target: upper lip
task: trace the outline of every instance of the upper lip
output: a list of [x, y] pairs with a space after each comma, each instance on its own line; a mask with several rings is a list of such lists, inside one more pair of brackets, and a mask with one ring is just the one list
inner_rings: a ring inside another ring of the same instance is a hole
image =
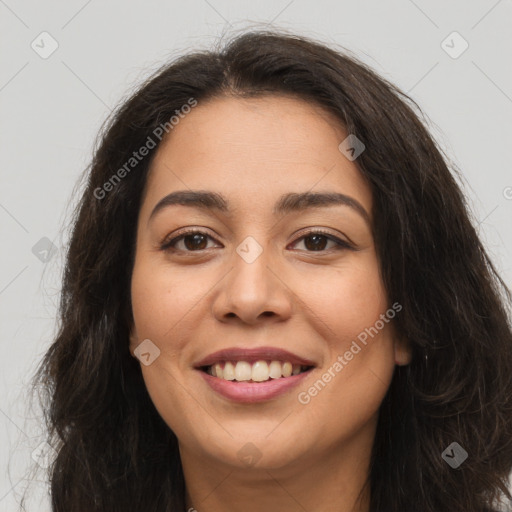
[[246, 361], [251, 363], [261, 360], [267, 360], [286, 361], [294, 364], [308, 366], [316, 366], [313, 361], [303, 358], [286, 350], [273, 347], [260, 347], [255, 349], [243, 348], [228, 348], [217, 351], [207, 356], [194, 364], [195, 368], [210, 366], [223, 361]]

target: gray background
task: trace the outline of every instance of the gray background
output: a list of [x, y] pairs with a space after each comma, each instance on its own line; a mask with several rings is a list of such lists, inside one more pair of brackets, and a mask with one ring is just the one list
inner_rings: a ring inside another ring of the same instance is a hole
[[[511, 0], [450, 1], [402, 0], [347, 1], [261, 0], [255, 3], [218, 0], [109, 2], [77, 0], [67, 2], [0, 0], [1, 69], [0, 74], [1, 163], [0, 216], [2, 239], [0, 274], [0, 511], [16, 511], [18, 497], [30, 482], [33, 495], [26, 510], [43, 511], [50, 509], [44, 498], [44, 472], [27, 473], [34, 458], [44, 467], [44, 457], [37, 457], [41, 437], [37, 407], [30, 407], [27, 385], [54, 332], [60, 275], [67, 235], [64, 225], [71, 210], [73, 189], [90, 159], [94, 138], [110, 110], [163, 61], [192, 48], [208, 48], [221, 35], [268, 24], [346, 47], [413, 97], [430, 119], [431, 131], [452, 160], [463, 172], [465, 190], [482, 237], [496, 265], [509, 285], [512, 281], [512, 176], [510, 169], [512, 94], [512, 71]], [[59, 46], [46, 60], [40, 54], [51, 50], [51, 39], [39, 35], [46, 30]], [[470, 46], [456, 59], [445, 52], [459, 53], [465, 43], [456, 36], [445, 39], [456, 30]]]

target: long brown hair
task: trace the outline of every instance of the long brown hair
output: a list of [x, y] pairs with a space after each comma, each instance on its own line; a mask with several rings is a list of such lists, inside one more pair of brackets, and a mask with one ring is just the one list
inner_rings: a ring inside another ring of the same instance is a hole
[[[367, 147], [355, 162], [371, 187], [375, 210], [373, 232], [387, 294], [404, 307], [395, 320], [398, 334], [410, 340], [413, 352], [411, 365], [397, 368], [380, 410], [369, 480], [372, 512], [474, 512], [492, 508], [505, 488], [512, 465], [512, 336], [509, 317], [511, 296], [480, 243], [456, 177], [422, 122], [419, 108], [404, 94], [347, 53], [309, 39], [275, 31], [260, 31], [238, 35], [219, 50], [190, 53], [164, 66], [115, 111], [102, 132], [87, 175], [88, 182], [76, 210], [63, 279], [59, 331], [39, 369], [37, 382], [44, 390], [50, 441], [58, 453], [50, 472], [53, 512], [180, 511], [185, 510], [183, 478], [176, 437], [157, 412], [146, 390], [138, 362], [129, 355], [128, 342], [131, 322], [130, 285], [138, 214], [147, 173], [158, 146], [104, 194], [97, 193], [156, 130], [193, 97], [198, 103], [217, 96], [250, 97], [278, 93], [291, 95], [319, 104], [334, 114], [349, 133], [357, 136]], [[469, 456], [457, 470], [448, 465], [440, 454], [455, 441]]]

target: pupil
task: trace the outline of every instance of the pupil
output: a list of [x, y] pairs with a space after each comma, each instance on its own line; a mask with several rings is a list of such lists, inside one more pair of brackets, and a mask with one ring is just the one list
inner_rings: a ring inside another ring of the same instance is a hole
[[[326, 238], [324, 235], [311, 235], [305, 238], [305, 244], [308, 249], [317, 250], [321, 250], [325, 248]], [[308, 240], [314, 240], [316, 241], [312, 243], [308, 243]], [[323, 239], [323, 244], [321, 243], [321, 239]]]
[[[195, 233], [197, 234], [189, 235], [184, 239], [187, 249], [202, 249], [204, 248], [205, 236], [199, 233]], [[186, 243], [191, 239], [194, 241], [191, 243]]]

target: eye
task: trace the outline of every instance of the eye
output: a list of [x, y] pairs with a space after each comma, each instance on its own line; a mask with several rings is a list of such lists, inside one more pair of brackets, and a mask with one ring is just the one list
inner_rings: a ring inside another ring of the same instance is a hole
[[208, 239], [215, 240], [209, 235], [203, 231], [195, 230], [188, 230], [169, 240], [164, 240], [160, 248], [162, 250], [167, 250], [187, 252], [195, 252], [212, 248], [207, 246], [208, 242]]
[[[295, 245], [300, 242], [304, 244], [305, 250], [308, 252], [321, 252], [332, 249], [338, 250], [349, 249], [353, 249], [353, 247], [347, 242], [329, 233], [319, 230], [315, 230], [307, 233], [295, 241], [290, 245]], [[327, 247], [331, 242], [332, 246]]]
[[[208, 245], [208, 240], [217, 241], [207, 233], [199, 230], [189, 230], [180, 233], [180, 234], [168, 240], [164, 240], [159, 249], [166, 251], [197, 252], [211, 248], [213, 247]], [[354, 249], [349, 243], [327, 232], [320, 230], [311, 230], [288, 246], [288, 247], [303, 243], [305, 249], [300, 249], [309, 252], [323, 252], [333, 249], [337, 250], [350, 249]]]

